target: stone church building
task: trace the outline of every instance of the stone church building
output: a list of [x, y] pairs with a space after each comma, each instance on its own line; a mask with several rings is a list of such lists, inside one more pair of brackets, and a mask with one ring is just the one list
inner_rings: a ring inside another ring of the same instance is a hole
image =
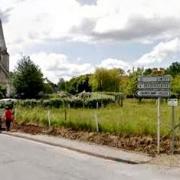
[[1, 20], [0, 18], [0, 85], [4, 87], [6, 87], [7, 91], [7, 96], [10, 92], [8, 91], [10, 91], [9, 84], [9, 54], [8, 54], [6, 45], [4, 36], [3, 31]]

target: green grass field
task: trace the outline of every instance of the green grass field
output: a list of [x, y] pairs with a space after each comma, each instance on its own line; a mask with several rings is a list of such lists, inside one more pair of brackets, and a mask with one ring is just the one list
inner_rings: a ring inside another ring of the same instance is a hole
[[[124, 100], [124, 106], [122, 107], [115, 105], [110, 105], [104, 108], [98, 109], [78, 109], [66, 108], [66, 114], [64, 108], [55, 109], [57, 108], [47, 109], [41, 107], [31, 108], [26, 108], [18, 106], [16, 108], [16, 118], [18, 123], [30, 123], [37, 124], [43, 126], [48, 126], [48, 110], [50, 115], [49, 118], [51, 122], [51, 126], [59, 127], [60, 126], [69, 127], [76, 130], [96, 131], [96, 124], [95, 117], [97, 117], [98, 122], [100, 131], [107, 132], [115, 134], [128, 135], [147, 135], [156, 136], [157, 120], [157, 107], [156, 100], [144, 100], [140, 103], [136, 100]], [[171, 127], [171, 107], [168, 107], [167, 102], [163, 101], [160, 106], [161, 116], [161, 135], [163, 136], [167, 135], [170, 131]], [[175, 113], [176, 123], [180, 122], [180, 108], [179, 106], [175, 108]], [[179, 128], [177, 132], [180, 131]]]

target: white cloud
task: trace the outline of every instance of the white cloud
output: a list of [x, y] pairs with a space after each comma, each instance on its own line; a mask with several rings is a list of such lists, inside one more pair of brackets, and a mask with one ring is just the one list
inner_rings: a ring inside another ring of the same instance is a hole
[[[180, 26], [178, 22], [180, 21], [180, 4], [179, 0], [166, 0], [166, 2], [163, 0], [153, 0], [149, 1], [145, 0], [138, 0], [134, 1], [130, 0], [97, 0], [97, 5], [88, 7], [89, 18], [86, 13], [82, 14], [83, 19], [81, 23], [76, 26], [75, 36], [85, 35], [89, 37], [88, 42], [90, 39], [95, 40], [105, 41], [110, 40], [117, 41], [132, 40], [140, 42], [148, 42], [159, 39], [175, 38], [176, 36], [180, 36], [179, 30]], [[91, 26], [86, 24], [87, 20], [90, 24], [91, 21]]]
[[[64, 54], [47, 53], [41, 52], [42, 53], [32, 54], [30, 57], [33, 62], [40, 67], [41, 70], [44, 76], [45, 77], [46, 77], [50, 80], [55, 83], [57, 83], [60, 78], [64, 78], [64, 79], [68, 80], [74, 76], [78, 76], [84, 74], [92, 73], [95, 71], [95, 67], [93, 64], [87, 63], [83, 63], [79, 62], [82, 60], [77, 59], [74, 63]], [[101, 63], [96, 66], [97, 67], [101, 67], [109, 69], [116, 68], [121, 68], [127, 71], [130, 67], [130, 65], [124, 61], [116, 59], [110, 58], [108, 58], [103, 60], [102, 59]], [[17, 54], [11, 57], [10, 70], [13, 71], [17, 66], [16, 67], [18, 60], [22, 59], [22, 54]]]
[[[71, 41], [82, 41], [86, 43], [102, 43], [111, 41], [116, 42], [128, 41], [130, 42], [153, 43], [161, 40], [161, 43], [154, 47], [152, 51], [140, 57], [135, 64], [144, 66], [161, 62], [172, 54], [179, 52], [180, 26], [180, 0], [135, 0], [98, 0], [95, 4], [95, 0], [89, 5], [90, 0], [85, 3], [81, 4], [82, 0], [78, 1], [74, 0], [12, 0], [1, 0], [0, 13], [4, 20], [3, 28], [7, 46], [10, 57], [10, 68], [13, 69], [20, 58], [18, 52], [26, 52], [30, 55], [32, 60], [42, 68], [44, 75], [54, 82], [61, 77], [69, 78], [75, 75], [91, 72], [94, 70], [94, 64], [90, 63], [80, 63], [77, 59], [72, 62], [57, 46], [55, 53], [47, 51], [48, 47], [43, 53], [41, 47], [38, 53], [38, 48], [34, 49], [33, 47], [38, 47], [37, 43], [42, 45], [45, 41], [47, 45], [50, 39], [52, 44], [55, 41], [62, 42], [66, 40]], [[107, 58], [97, 65], [105, 68], [114, 67], [120, 67], [127, 70], [131, 65], [113, 56], [113, 58]], [[81, 59], [81, 54], [78, 55]]]
[[[97, 3], [93, 5], [81, 5], [78, 1], [74, 0], [58, 1], [60, 0], [45, 0], [26, 0], [22, 1], [16, 0], [2, 0], [0, 9], [4, 10], [11, 8], [9, 20], [4, 26], [5, 27], [8, 44], [14, 47], [14, 45], [18, 45], [17, 48], [22, 48], [29, 43], [36, 43], [37, 41], [41, 41], [45, 39], [55, 39], [68, 38], [72, 40], [85, 41], [104, 40], [140, 40], [143, 42], [148, 42], [155, 39], [170, 38], [175, 38], [175, 36], [180, 36], [179, 30], [180, 26], [179, 24], [180, 18], [180, 1], [178, 0], [159, 0], [153, 0], [149, 1], [145, 0], [138, 0], [134, 1], [130, 0], [97, 0]], [[88, 28], [86, 21], [92, 23]], [[18, 43], [21, 38], [21, 44]], [[76, 27], [76, 31], [72, 31], [75, 29]]]
[[131, 66], [127, 63], [125, 61], [112, 58], [106, 58], [108, 59], [102, 60], [102, 61], [98, 66], [98, 67], [102, 67], [107, 69], [118, 68], [122, 68], [124, 70], [128, 70], [130, 67]]
[[[68, 80], [74, 76], [76, 76], [93, 72], [94, 71], [94, 67], [90, 64], [86, 63], [82, 63], [76, 62], [78, 63], [72, 63], [71, 61], [66, 55], [62, 54], [49, 53], [45, 53], [41, 52], [43, 53], [32, 54], [30, 57], [33, 62], [37, 65], [39, 66], [42, 71], [43, 75], [53, 82], [56, 83], [58, 82], [59, 78], [64, 78]], [[12, 62], [10, 65], [10, 70], [13, 71], [11, 70], [15, 69], [15, 65], [20, 58], [21, 60], [22, 55], [18, 54], [16, 54], [16, 55], [12, 57]]]
[[146, 66], [149, 65], [157, 63], [160, 63], [171, 55], [176, 54], [174, 53], [180, 52], [180, 40], [178, 38], [168, 41], [159, 43], [157, 46], [155, 46], [151, 52], [145, 54], [136, 61], [136, 65]]

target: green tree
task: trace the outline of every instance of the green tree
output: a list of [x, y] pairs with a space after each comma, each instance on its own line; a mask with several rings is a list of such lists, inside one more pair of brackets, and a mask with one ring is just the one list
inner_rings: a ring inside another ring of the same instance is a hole
[[52, 82], [47, 78], [44, 79], [44, 85], [43, 83], [44, 88], [43, 89], [43, 93], [49, 94], [56, 93], [58, 89], [57, 85]]
[[173, 76], [174, 78], [176, 75], [180, 75], [180, 63], [178, 62], [173, 62], [166, 70], [166, 74], [169, 74]]
[[2, 98], [6, 97], [6, 88], [0, 85], [0, 98]]
[[179, 97], [180, 95], [180, 75], [177, 75], [177, 76], [173, 78], [172, 83], [172, 92], [178, 95]]
[[112, 91], [116, 92], [120, 91], [121, 76], [124, 74], [124, 71], [120, 69], [116, 69], [116, 68], [108, 70], [109, 69], [101, 68], [97, 68], [91, 79], [91, 84], [94, 92], [95, 91], [106, 91], [110, 92]]
[[64, 79], [62, 78], [60, 78], [57, 85], [58, 86], [58, 90], [63, 91], [67, 90], [66, 89], [66, 83]]
[[18, 63], [18, 65], [14, 73], [13, 82], [13, 84], [15, 88], [16, 94], [19, 96], [17, 97], [26, 98], [37, 98], [40, 92], [43, 91], [43, 75], [41, 72], [41, 71], [38, 66], [33, 63], [30, 58], [30, 57], [23, 56], [21, 60]]
[[131, 96], [135, 96], [137, 92], [137, 89], [138, 77], [142, 76], [143, 73], [143, 69], [139, 68], [137, 70], [132, 72], [132, 73], [129, 74], [129, 78], [126, 91], [126, 94]]
[[147, 68], [149, 69], [145, 69], [143, 73], [144, 76], [151, 75], [153, 71], [151, 68]]
[[89, 92], [93, 91], [92, 90], [91, 86], [89, 82], [89, 80], [91, 76], [90, 74], [85, 74], [87, 75], [82, 75], [77, 77], [73, 77], [71, 80], [66, 83], [66, 89], [69, 93], [74, 94], [76, 94], [84, 91]]
[[52, 85], [48, 83], [44, 83], [43, 86], [43, 93], [48, 94], [52, 94], [54, 91], [52, 86], [50, 86]]

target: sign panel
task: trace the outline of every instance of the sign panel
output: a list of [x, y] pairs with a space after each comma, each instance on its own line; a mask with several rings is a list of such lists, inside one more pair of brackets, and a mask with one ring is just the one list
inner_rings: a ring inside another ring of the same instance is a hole
[[170, 96], [170, 92], [168, 91], [139, 91], [137, 92], [138, 96], [143, 97], [169, 97]]
[[169, 99], [168, 101], [168, 105], [171, 106], [178, 106], [178, 100], [176, 99]]
[[165, 76], [159, 76], [153, 77], [155, 76], [151, 77], [153, 76], [143, 76], [138, 78], [139, 83], [140, 81], [147, 82], [158, 82], [159, 81], [160, 82], [165, 81], [166, 82], [170, 82], [171, 80], [171, 76], [167, 76], [169, 75]]
[[169, 97], [170, 95], [170, 83], [171, 77], [169, 76], [161, 76], [153, 77], [149, 76], [147, 77], [139, 77], [138, 80], [138, 86], [137, 84], [138, 90], [137, 95], [140, 97]]
[[138, 83], [138, 88], [143, 89], [156, 89], [154, 88], [159, 89], [166, 89], [170, 88], [170, 86], [169, 82], [163, 82], [165, 81], [161, 82], [156, 81], [158, 82], [149, 82], [147, 81], [145, 82], [142, 81]]

